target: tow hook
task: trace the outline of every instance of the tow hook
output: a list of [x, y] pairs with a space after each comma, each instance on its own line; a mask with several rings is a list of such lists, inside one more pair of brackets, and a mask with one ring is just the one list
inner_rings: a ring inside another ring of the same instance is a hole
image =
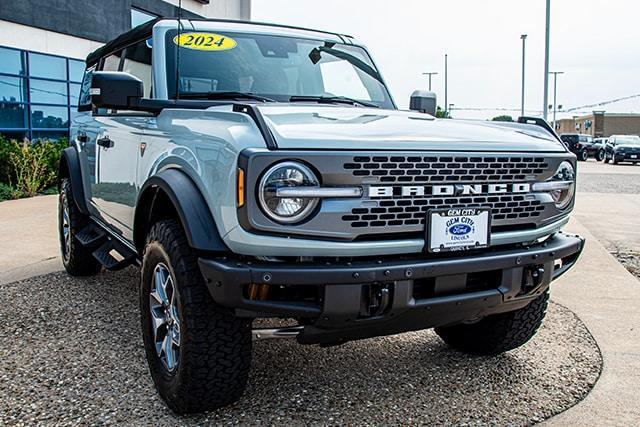
[[534, 265], [525, 269], [523, 276], [523, 280], [522, 285], [521, 294], [527, 294], [537, 289], [542, 283], [544, 276], [545, 270], [543, 265]]
[[362, 286], [362, 295], [360, 317], [366, 318], [367, 317], [374, 317], [383, 314], [389, 305], [391, 297], [391, 292], [390, 285], [386, 284], [373, 284], [369, 285]]

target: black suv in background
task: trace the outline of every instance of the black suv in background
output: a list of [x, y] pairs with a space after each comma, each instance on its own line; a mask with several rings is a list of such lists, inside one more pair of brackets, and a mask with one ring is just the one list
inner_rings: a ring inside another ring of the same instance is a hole
[[591, 135], [583, 134], [562, 134], [560, 138], [570, 151], [577, 155], [578, 160], [585, 161], [590, 157], [598, 158], [599, 147], [593, 143], [593, 139]]
[[621, 162], [630, 162], [636, 164], [640, 161], [640, 137], [636, 135], [612, 135], [608, 140], [605, 149], [604, 163], [608, 163], [611, 159], [615, 165]]

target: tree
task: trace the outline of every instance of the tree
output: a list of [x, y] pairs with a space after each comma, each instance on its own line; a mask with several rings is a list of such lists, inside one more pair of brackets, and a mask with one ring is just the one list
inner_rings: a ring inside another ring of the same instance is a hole
[[510, 122], [514, 122], [514, 119], [509, 115], [500, 115], [493, 118], [492, 121]]
[[451, 118], [450, 112], [448, 111], [445, 112], [440, 106], [437, 106], [436, 111], [436, 117], [439, 118]]

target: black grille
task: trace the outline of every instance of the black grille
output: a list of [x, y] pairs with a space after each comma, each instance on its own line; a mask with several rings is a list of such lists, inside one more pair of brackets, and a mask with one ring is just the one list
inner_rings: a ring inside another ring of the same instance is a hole
[[[374, 177], [381, 183], [409, 184], [414, 183], [427, 184], [434, 183], [496, 183], [532, 181], [548, 169], [549, 165], [543, 157], [525, 156], [450, 156], [361, 156], [353, 157], [352, 161], [343, 164], [344, 168], [359, 177]], [[482, 195], [402, 197], [398, 196], [392, 199], [379, 199], [377, 207], [360, 207], [352, 209], [350, 213], [342, 216], [342, 220], [350, 224], [354, 228], [425, 226], [427, 210], [444, 208], [487, 207], [492, 208], [492, 218], [494, 226], [509, 223], [535, 222], [526, 220], [539, 217], [545, 209], [541, 202], [529, 194], [502, 194], [498, 195]]]
[[420, 225], [424, 225], [427, 211], [431, 209], [466, 207], [490, 207], [492, 211], [492, 217], [493, 221], [532, 218], [538, 217], [545, 208], [539, 200], [527, 200], [527, 195], [501, 195], [499, 196], [467, 196], [459, 197], [380, 200], [379, 207], [367, 208], [353, 208], [350, 215], [343, 215], [341, 220], [349, 222], [353, 228], [374, 227], [384, 227]]
[[513, 157], [483, 156], [479, 157], [467, 156], [356, 156], [351, 162], [344, 163], [343, 167], [351, 171], [354, 176], [365, 177], [369, 176], [378, 178], [381, 183], [444, 182], [495, 182], [514, 181], [531, 179], [545, 171], [549, 166], [543, 157]]

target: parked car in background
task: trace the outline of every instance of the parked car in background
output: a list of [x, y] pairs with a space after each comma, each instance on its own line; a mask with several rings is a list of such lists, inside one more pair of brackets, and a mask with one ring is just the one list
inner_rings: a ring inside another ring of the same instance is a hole
[[615, 165], [621, 162], [630, 162], [635, 164], [640, 162], [640, 137], [636, 135], [614, 135], [609, 138], [605, 148], [605, 153], [604, 162], [607, 163], [612, 160]]
[[594, 138], [593, 143], [593, 145], [596, 149], [596, 153], [595, 157], [597, 161], [602, 161], [604, 160], [605, 152], [605, 148], [608, 138], [600, 137], [602, 138]]
[[596, 157], [596, 151], [593, 146], [593, 139], [591, 135], [583, 134], [562, 134], [560, 138], [565, 144], [569, 150], [577, 156], [578, 160], [585, 161], [590, 157]]

